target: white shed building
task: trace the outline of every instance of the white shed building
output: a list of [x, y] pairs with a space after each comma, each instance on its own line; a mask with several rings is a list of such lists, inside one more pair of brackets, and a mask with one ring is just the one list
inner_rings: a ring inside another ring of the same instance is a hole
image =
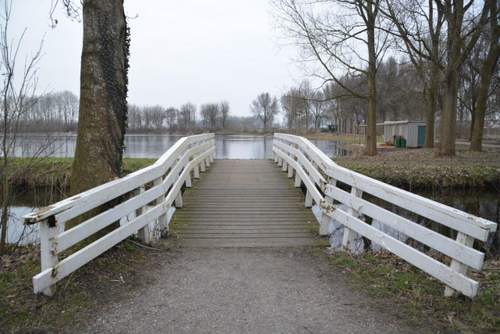
[[420, 121], [385, 121], [376, 125], [383, 126], [384, 130], [384, 143], [391, 145], [395, 145], [394, 140], [395, 136], [399, 136], [403, 137], [406, 141], [406, 147], [414, 148], [423, 146], [425, 141], [425, 123]]

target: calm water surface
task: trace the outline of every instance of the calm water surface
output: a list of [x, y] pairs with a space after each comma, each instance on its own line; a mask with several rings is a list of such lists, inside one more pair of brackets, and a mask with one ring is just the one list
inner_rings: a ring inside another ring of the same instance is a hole
[[[267, 159], [272, 157], [272, 136], [252, 135], [216, 135], [216, 159]], [[31, 135], [23, 135], [18, 137], [18, 143], [15, 155], [21, 157], [31, 156], [38, 154], [42, 156], [67, 157], [73, 157], [75, 149], [76, 139], [75, 135], [60, 134], [47, 136]], [[157, 158], [169, 148], [178, 140], [184, 136], [180, 135], [159, 135], [149, 134], [147, 135], [126, 135], [125, 140], [125, 156], [133, 158]], [[329, 156], [346, 155], [347, 151], [341, 147], [336, 141], [318, 140], [311, 140], [314, 144]]]

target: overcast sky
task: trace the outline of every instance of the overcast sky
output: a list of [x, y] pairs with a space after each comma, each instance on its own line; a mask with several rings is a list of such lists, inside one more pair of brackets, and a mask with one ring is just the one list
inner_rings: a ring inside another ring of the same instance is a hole
[[[249, 105], [255, 96], [264, 91], [279, 95], [286, 88], [299, 82], [303, 75], [293, 61], [296, 52], [292, 47], [285, 48], [279, 45], [279, 34], [273, 27], [271, 9], [268, 0], [184, 0], [180, 1], [166, 0], [126, 0], [125, 5], [131, 28], [131, 66], [129, 76], [129, 103], [170, 106], [178, 106], [189, 101], [198, 105], [208, 102], [216, 102], [223, 99], [229, 100], [234, 115], [250, 115]], [[51, 7], [51, 0], [15, 0], [12, 21], [12, 33], [18, 33], [24, 28], [28, 28], [24, 52], [35, 49], [40, 40], [44, 36], [44, 56], [40, 65], [39, 82], [42, 91], [70, 90], [78, 94], [82, 33], [82, 24], [65, 17], [62, 8], [58, 8], [55, 13], [59, 23], [55, 29], [50, 28], [49, 12]]]

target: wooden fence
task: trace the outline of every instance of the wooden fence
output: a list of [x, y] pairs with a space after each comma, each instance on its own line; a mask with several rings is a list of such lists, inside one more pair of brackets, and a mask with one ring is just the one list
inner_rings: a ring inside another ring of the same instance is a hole
[[[473, 298], [478, 292], [478, 283], [466, 275], [468, 269], [482, 270], [484, 254], [473, 247], [475, 239], [484, 242], [496, 230], [497, 224], [376, 180], [337, 165], [307, 139], [298, 136], [276, 133], [273, 142], [273, 158], [291, 178], [295, 176], [295, 186], [300, 187], [302, 182], [307, 190], [305, 203], [306, 207], [311, 207], [314, 203], [321, 207], [320, 234], [328, 235], [332, 219], [344, 226], [342, 247], [347, 250], [352, 249], [353, 241], [358, 234], [370, 240], [446, 284], [445, 295], [450, 297], [456, 291]], [[384, 225], [401, 232], [410, 238], [440, 253], [445, 256], [432, 256], [374, 227], [366, 222], [366, 216]], [[412, 215], [444, 226], [452, 232], [447, 235], [438, 232], [401, 215], [403, 209]], [[384, 207], [378, 204], [382, 201], [389, 204]], [[387, 208], [397, 206], [398, 212]]]
[[[150, 243], [158, 239], [163, 232], [167, 230], [173, 206], [182, 207], [182, 186], [191, 187], [191, 177], [197, 178], [213, 161], [215, 154], [215, 134], [201, 134], [180, 139], [152, 165], [143, 169], [84, 192], [37, 211], [24, 217], [26, 224], [40, 224], [41, 272], [33, 277], [34, 293], [42, 292], [47, 295], [52, 295], [55, 283], [59, 281], [126, 238], [136, 233], [143, 242]], [[94, 235], [98, 232], [100, 237], [82, 248], [72, 252], [72, 246]], [[65, 223], [74, 219], [85, 219], [81, 223], [71, 228], [65, 228]], [[106, 228], [113, 224], [120, 225], [112, 230]], [[91, 217], [87, 217], [97, 209], [99, 213]], [[64, 255], [64, 259], [58, 259]]]

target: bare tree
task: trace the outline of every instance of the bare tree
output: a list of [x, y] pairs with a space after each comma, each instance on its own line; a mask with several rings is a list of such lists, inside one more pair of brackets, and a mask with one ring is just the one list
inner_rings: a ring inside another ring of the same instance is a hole
[[169, 130], [174, 130], [176, 125], [176, 120], [179, 113], [179, 110], [173, 107], [170, 107], [165, 110], [166, 120], [167, 126]]
[[220, 112], [219, 105], [216, 103], [206, 103], [208, 104], [203, 104], [200, 109], [203, 120], [205, 127], [211, 130], [215, 130], [217, 127], [217, 123], [220, 116]]
[[480, 36], [482, 29], [487, 21], [489, 10], [489, 1], [485, 1], [477, 15], [473, 11], [475, 10], [474, 1], [463, 2], [465, 0], [436, 0], [437, 10], [442, 13], [447, 24], [446, 49], [447, 61], [444, 70], [444, 75], [445, 83], [443, 109], [441, 114], [440, 127], [440, 141], [439, 154], [443, 156], [455, 156], [456, 136], [457, 110], [457, 103], [459, 83], [459, 74], [464, 63]]
[[226, 126], [227, 118], [228, 118], [230, 109], [229, 102], [225, 101], [223, 101], [219, 103], [219, 107], [221, 118], [221, 123], [223, 130]]
[[196, 106], [194, 104], [190, 103], [186, 103], [180, 107], [180, 117], [178, 117], [178, 122], [180, 127], [181, 127], [185, 130], [193, 128], [195, 124]]
[[272, 97], [268, 92], [258, 95], [257, 98], [251, 104], [250, 108], [255, 117], [262, 122], [264, 131], [268, 130], [272, 125], [275, 116], [279, 111], [277, 97]]
[[435, 0], [385, 0], [385, 7], [381, 10], [396, 26], [397, 30], [392, 32], [403, 42], [400, 50], [406, 54], [416, 69], [420, 79], [424, 83], [423, 88], [423, 92], [427, 102], [425, 117], [426, 124], [425, 147], [429, 148], [434, 146], [434, 134], [435, 116], [437, 110], [440, 84], [444, 62], [443, 58], [444, 56], [442, 48], [442, 33], [444, 29], [445, 20], [444, 13], [436, 9]]
[[471, 139], [471, 144], [470, 149], [473, 151], [481, 151], [484, 125], [490, 86], [495, 72], [500, 54], [500, 45], [499, 41], [500, 35], [500, 26], [498, 20], [498, 4], [496, 0], [486, 0], [485, 3], [489, 10], [489, 31], [487, 51], [479, 70], [480, 80], [477, 97], [473, 111], [474, 121], [472, 124]]
[[35, 101], [35, 95], [37, 87], [37, 68], [41, 55], [41, 44], [34, 54], [27, 58], [21, 70], [17, 64], [20, 48], [24, 40], [26, 29], [16, 38], [12, 38], [9, 33], [9, 28], [12, 9], [12, 1], [4, 1], [1, 11], [0, 24], [0, 53], [1, 57], [0, 66], [0, 70], [3, 76], [1, 91], [1, 142], [2, 164], [1, 174], [2, 192], [2, 209], [0, 223], [1, 227], [0, 242], [0, 254], [5, 253], [9, 215], [9, 208], [12, 198], [12, 191], [10, 185], [13, 172], [10, 163], [11, 157], [14, 153], [16, 145], [16, 135], [19, 131], [20, 121]]
[[[320, 76], [327, 82], [334, 82], [345, 90], [344, 92], [354, 97], [367, 100], [367, 112], [366, 155], [376, 155], [376, 111], [377, 107], [376, 76], [377, 67], [387, 49], [389, 40], [386, 27], [382, 28], [382, 17], [379, 10], [381, 5], [379, 0], [340, 0], [318, 1], [296, 0], [273, 0], [280, 19], [285, 29], [303, 49], [305, 60], [315, 60], [321, 67], [326, 76]], [[339, 74], [341, 70], [350, 76], [361, 76], [367, 78], [367, 88], [365, 92], [353, 89], [344, 85]]]

